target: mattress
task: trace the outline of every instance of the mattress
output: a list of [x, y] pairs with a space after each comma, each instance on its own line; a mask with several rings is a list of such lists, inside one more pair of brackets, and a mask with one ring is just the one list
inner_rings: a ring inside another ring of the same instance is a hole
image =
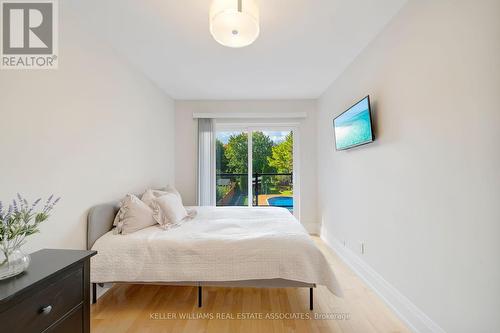
[[282, 279], [326, 286], [334, 295], [341, 296], [342, 292], [332, 269], [324, 256], [314, 243], [304, 228], [287, 209], [272, 207], [189, 207], [196, 210], [197, 214], [193, 219], [183, 222], [176, 228], [164, 230], [158, 226], [149, 227], [127, 235], [122, 235], [109, 231], [98, 239], [91, 248], [99, 253], [91, 259], [91, 282], [162, 282], [237, 281]]

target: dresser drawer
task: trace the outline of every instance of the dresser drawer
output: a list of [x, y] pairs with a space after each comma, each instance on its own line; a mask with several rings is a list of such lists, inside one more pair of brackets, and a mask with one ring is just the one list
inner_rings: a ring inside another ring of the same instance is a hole
[[63, 272], [51, 279], [51, 283], [40, 290], [34, 290], [33, 294], [0, 314], [0, 324], [4, 332], [40, 332], [46, 329], [81, 303], [83, 299], [83, 267], [79, 266], [78, 268]]
[[81, 304], [79, 307], [66, 317], [58, 322], [52, 326], [46, 331], [44, 333], [83, 333], [83, 307]]

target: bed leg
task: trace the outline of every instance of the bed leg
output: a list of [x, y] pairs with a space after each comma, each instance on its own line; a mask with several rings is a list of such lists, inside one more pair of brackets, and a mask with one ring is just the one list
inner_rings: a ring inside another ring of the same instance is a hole
[[309, 292], [310, 300], [309, 304], [309, 308], [312, 312], [313, 308], [313, 288], [310, 288]]
[[200, 286], [198, 286], [198, 307], [201, 308], [202, 306], [202, 287]]
[[96, 304], [97, 300], [97, 294], [96, 289], [97, 285], [96, 283], [92, 283], [92, 304]]

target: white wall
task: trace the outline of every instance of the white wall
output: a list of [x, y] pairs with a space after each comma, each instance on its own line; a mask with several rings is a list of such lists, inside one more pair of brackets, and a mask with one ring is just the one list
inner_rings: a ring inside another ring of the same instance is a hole
[[[392, 22], [357, 58], [319, 101], [318, 128], [318, 178], [323, 237], [332, 243], [345, 240], [349, 248], [358, 253], [358, 241], [366, 241], [366, 254], [358, 255], [447, 332], [500, 332], [500, 259], [500, 112], [498, 107], [500, 88], [500, 1], [477, 1], [417, 0], [409, 2]], [[371, 94], [375, 111], [376, 143], [349, 151], [335, 152], [331, 119], [365, 94]]]
[[[282, 119], [278, 120], [286, 123], [299, 122], [300, 149], [300, 191], [301, 198], [300, 219], [310, 232], [317, 232], [319, 228], [316, 210], [316, 194], [317, 190], [316, 177], [316, 101], [310, 100], [288, 100], [286, 101], [176, 101], [176, 126], [178, 130], [176, 134], [177, 145], [175, 157], [176, 185], [183, 196], [187, 204], [196, 204], [197, 182], [197, 122], [193, 117], [193, 112], [234, 113], [254, 113], [275, 114], [291, 112], [307, 112], [307, 119]], [[255, 119], [247, 122], [265, 123], [272, 121], [268, 119]], [[240, 119], [236, 121], [245, 121]]]
[[0, 150], [2, 155], [0, 163], [0, 200], [10, 200], [18, 191], [33, 200], [42, 195], [46, 197], [52, 193], [62, 197], [51, 218], [42, 226], [40, 234], [32, 236], [25, 248], [30, 251], [46, 247], [85, 248], [86, 230], [86, 212], [92, 205], [118, 199], [128, 192], [138, 192], [148, 186], [162, 185], [173, 181], [174, 109], [173, 101], [140, 74], [133, 71], [114, 54], [111, 49], [83, 31], [78, 23], [78, 18], [61, 0], [59, 69], [52, 71], [0, 71]]

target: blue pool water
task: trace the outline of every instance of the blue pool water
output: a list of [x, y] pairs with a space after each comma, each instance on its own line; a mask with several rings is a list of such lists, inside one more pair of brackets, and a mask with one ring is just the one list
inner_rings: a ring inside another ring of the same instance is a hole
[[285, 196], [277, 196], [279, 197], [275, 197], [269, 198], [267, 200], [269, 205], [272, 206], [282, 207], [289, 208], [293, 208], [293, 197]]

